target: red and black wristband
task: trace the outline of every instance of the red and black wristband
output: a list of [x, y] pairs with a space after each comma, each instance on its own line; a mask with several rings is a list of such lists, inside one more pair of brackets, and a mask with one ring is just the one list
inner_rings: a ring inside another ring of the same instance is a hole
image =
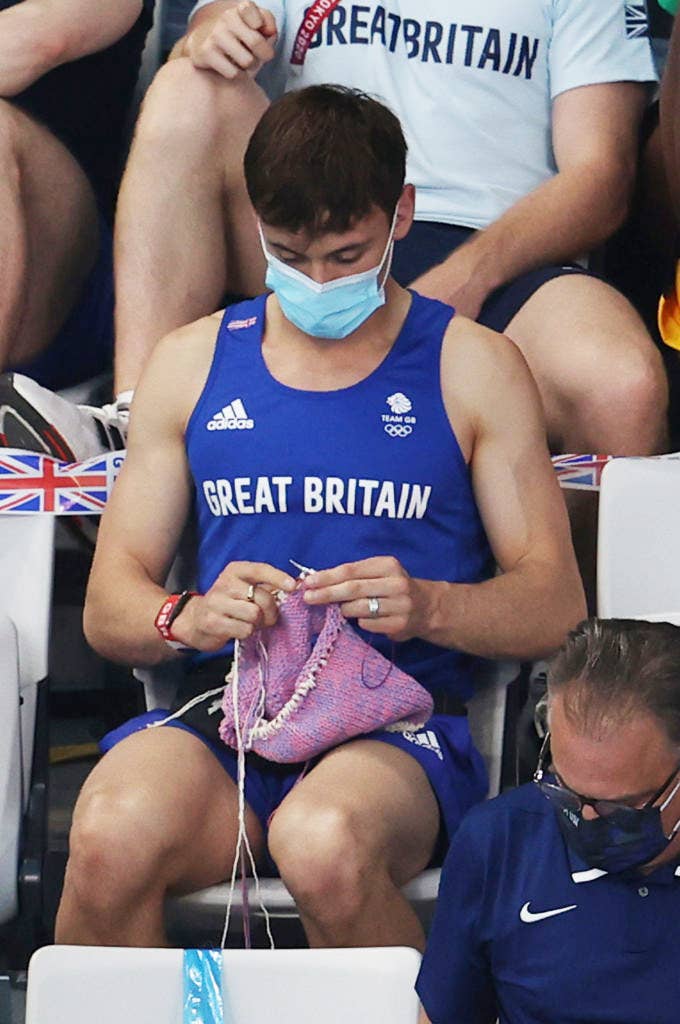
[[165, 599], [155, 618], [154, 625], [167, 644], [175, 650], [182, 651], [191, 651], [192, 649], [177, 639], [172, 632], [172, 625], [190, 600], [199, 594], [194, 591], [186, 590], [180, 593], [170, 594]]

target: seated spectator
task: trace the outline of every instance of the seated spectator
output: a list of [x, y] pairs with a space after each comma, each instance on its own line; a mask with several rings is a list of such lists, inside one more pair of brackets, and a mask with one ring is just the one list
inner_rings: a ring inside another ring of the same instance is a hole
[[[659, 125], [668, 198], [665, 208], [667, 231], [670, 240], [669, 247], [674, 257], [667, 260], [667, 271], [668, 286], [659, 306], [659, 328], [663, 341], [672, 348], [680, 350], [680, 274], [678, 270], [678, 235], [680, 231], [680, 29], [677, 17], [674, 24], [666, 67], [662, 84], [660, 100], [660, 121]], [[668, 10], [675, 14], [675, 6], [669, 5]]]
[[2, 285], [0, 303], [0, 367], [16, 366], [51, 387], [62, 387], [87, 378], [111, 365], [112, 341], [112, 263], [110, 226], [115, 192], [122, 165], [124, 131], [146, 32], [151, 20], [151, 4], [143, 9], [141, 0], [94, 5], [84, 0], [0, 0], [0, 260]]
[[[241, 161], [250, 133], [269, 101], [253, 77], [256, 72], [272, 94], [311, 83], [337, 81], [381, 96], [403, 121], [410, 150], [409, 178], [418, 188], [414, 231], [395, 247], [394, 278], [511, 337], [523, 352], [540, 389], [553, 450], [643, 455], [661, 450], [665, 441], [666, 383], [661, 360], [636, 312], [619, 294], [583, 269], [581, 257], [599, 246], [624, 219], [635, 174], [639, 123], [654, 74], [643, 6], [616, 0], [539, 0], [461, 0], [453, 10], [445, 0], [405, 0], [395, 14], [376, 0], [327, 6], [317, 32], [308, 41], [304, 24], [309, 0], [274, 0], [266, 5], [230, 0], [201, 1], [176, 59], [161, 69], [147, 96], [123, 185], [117, 223], [116, 263], [118, 280], [116, 390], [122, 394], [123, 426], [130, 392], [158, 339], [170, 330], [218, 307], [225, 292], [252, 295], [262, 290], [265, 268], [242, 176]], [[99, 447], [99, 432], [87, 410], [80, 421], [24, 382], [15, 381], [15, 390], [82, 456]]]
[[665, 623], [591, 619], [575, 629], [553, 663], [549, 677], [549, 730], [533, 781], [470, 812], [457, 833], [444, 866], [437, 909], [417, 986], [423, 1006], [422, 1024], [522, 1024], [591, 1024], [608, 1021], [618, 1024], [675, 1024], [678, 1018], [680, 979], [677, 969], [680, 928], [680, 629]]
[[[108, 752], [92, 773], [77, 803], [57, 932], [60, 943], [163, 944], [162, 906], [167, 891], [189, 891], [223, 880], [231, 870], [237, 827], [236, 754], [218, 741], [214, 688], [222, 689], [232, 643], [277, 620], [274, 590], [294, 588], [290, 558], [318, 570], [304, 584], [310, 607], [336, 603], [364, 637], [429, 690], [461, 702], [471, 695], [477, 657], [532, 657], [557, 648], [584, 608], [564, 509], [547, 453], [538, 397], [522, 356], [512, 344], [440, 303], [404, 290], [388, 275], [394, 240], [405, 238], [413, 219], [414, 189], [404, 183], [406, 146], [394, 114], [363, 94], [334, 87], [315, 87], [286, 95], [264, 114], [244, 156], [248, 189], [259, 220], [271, 294], [241, 303], [171, 334], [154, 351], [134, 400], [127, 458], [102, 522], [85, 609], [85, 633], [103, 655], [134, 664], [153, 664], [177, 657], [177, 643], [193, 650], [182, 705], [193, 696], [209, 697], [157, 729], [143, 728], [159, 714], [145, 714], [107, 739]], [[273, 861], [297, 902], [310, 943], [320, 945], [425, 944], [421, 926], [399, 889], [429, 863], [466, 808], [485, 794], [485, 774], [463, 715], [433, 715], [423, 735], [377, 732], [337, 747], [309, 765], [276, 765], [247, 756], [247, 828], [260, 867]], [[171, 599], [177, 614], [161, 636], [153, 621], [167, 599], [162, 585], [194, 499], [198, 523], [198, 596]], [[422, 499], [418, 510], [393, 499], [415, 489]]]
[[[658, 96], [645, 111], [640, 130], [640, 164], [637, 183], [629, 215], [623, 227], [609, 242], [604, 255], [604, 270], [609, 280], [629, 298], [643, 318], [649, 330], [656, 337], [660, 288], [671, 279], [675, 241], [675, 214], [667, 180], [660, 122], [660, 105]], [[663, 76], [662, 91], [667, 93], [670, 82], [675, 75], [671, 64], [665, 76], [673, 18], [667, 9], [672, 4], [650, 0], [647, 4], [650, 38], [659, 77]]]

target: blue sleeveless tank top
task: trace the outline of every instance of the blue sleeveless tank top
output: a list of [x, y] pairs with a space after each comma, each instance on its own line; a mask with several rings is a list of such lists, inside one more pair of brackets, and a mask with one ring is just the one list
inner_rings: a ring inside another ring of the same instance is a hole
[[[349, 387], [323, 392], [299, 390], [280, 383], [269, 372], [262, 355], [266, 295], [226, 309], [220, 328], [209, 376], [186, 429], [187, 456], [195, 485], [199, 531], [198, 587], [204, 593], [230, 560], [264, 561], [296, 576], [291, 560], [318, 570], [376, 555], [394, 555], [412, 576], [454, 582], [477, 582], [492, 574], [493, 561], [471, 488], [470, 474], [444, 409], [440, 385], [440, 356], [444, 333], [454, 313], [451, 307], [413, 293], [411, 306], [396, 341], [380, 365], [368, 377]], [[370, 642], [431, 691], [446, 691], [464, 700], [471, 695], [476, 658], [417, 639], [395, 644], [385, 636], [363, 633]]]

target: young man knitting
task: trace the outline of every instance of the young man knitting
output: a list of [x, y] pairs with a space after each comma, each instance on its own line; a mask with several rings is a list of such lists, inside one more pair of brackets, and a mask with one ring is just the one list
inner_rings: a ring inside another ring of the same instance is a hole
[[[323, 86], [288, 94], [265, 112], [244, 159], [248, 187], [260, 224], [271, 293], [173, 332], [155, 351], [135, 398], [127, 460], [102, 523], [85, 612], [86, 634], [101, 653], [134, 664], [154, 664], [183, 655], [193, 663], [180, 702], [222, 684], [232, 643], [277, 620], [275, 591], [295, 588], [294, 561], [317, 570], [303, 585], [309, 606], [335, 604], [371, 644], [431, 691], [462, 702], [472, 693], [476, 656], [534, 658], [554, 649], [585, 611], [564, 509], [549, 460], [536, 390], [522, 357], [511, 343], [440, 304], [404, 290], [388, 276], [393, 240], [406, 236], [413, 216], [414, 189], [404, 184], [405, 144], [398, 121], [384, 106], [358, 92]], [[463, 715], [433, 716], [422, 735], [379, 732], [334, 748], [308, 766], [274, 764], [247, 756], [246, 821], [251, 845], [261, 868], [273, 862], [295, 897], [311, 945], [424, 944], [421, 927], [399, 889], [427, 865], [470, 805], [483, 797], [486, 780]], [[88, 779], [75, 810], [68, 869], [57, 925], [59, 942], [162, 945], [165, 893], [188, 891], [225, 879], [231, 870], [237, 833], [236, 755], [218, 740], [219, 713], [205, 700], [169, 725], [145, 730], [146, 715], [109, 739], [110, 751]], [[154, 624], [167, 596], [162, 585], [195, 496], [199, 540], [198, 596], [170, 600], [174, 611], [161, 634]]]

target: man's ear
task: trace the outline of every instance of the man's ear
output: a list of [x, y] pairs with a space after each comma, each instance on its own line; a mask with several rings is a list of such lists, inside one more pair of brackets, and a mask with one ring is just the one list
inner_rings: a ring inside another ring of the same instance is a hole
[[414, 218], [415, 204], [415, 185], [408, 183], [405, 184], [397, 205], [397, 215], [394, 234], [394, 239], [399, 240], [405, 237], [410, 229]]

